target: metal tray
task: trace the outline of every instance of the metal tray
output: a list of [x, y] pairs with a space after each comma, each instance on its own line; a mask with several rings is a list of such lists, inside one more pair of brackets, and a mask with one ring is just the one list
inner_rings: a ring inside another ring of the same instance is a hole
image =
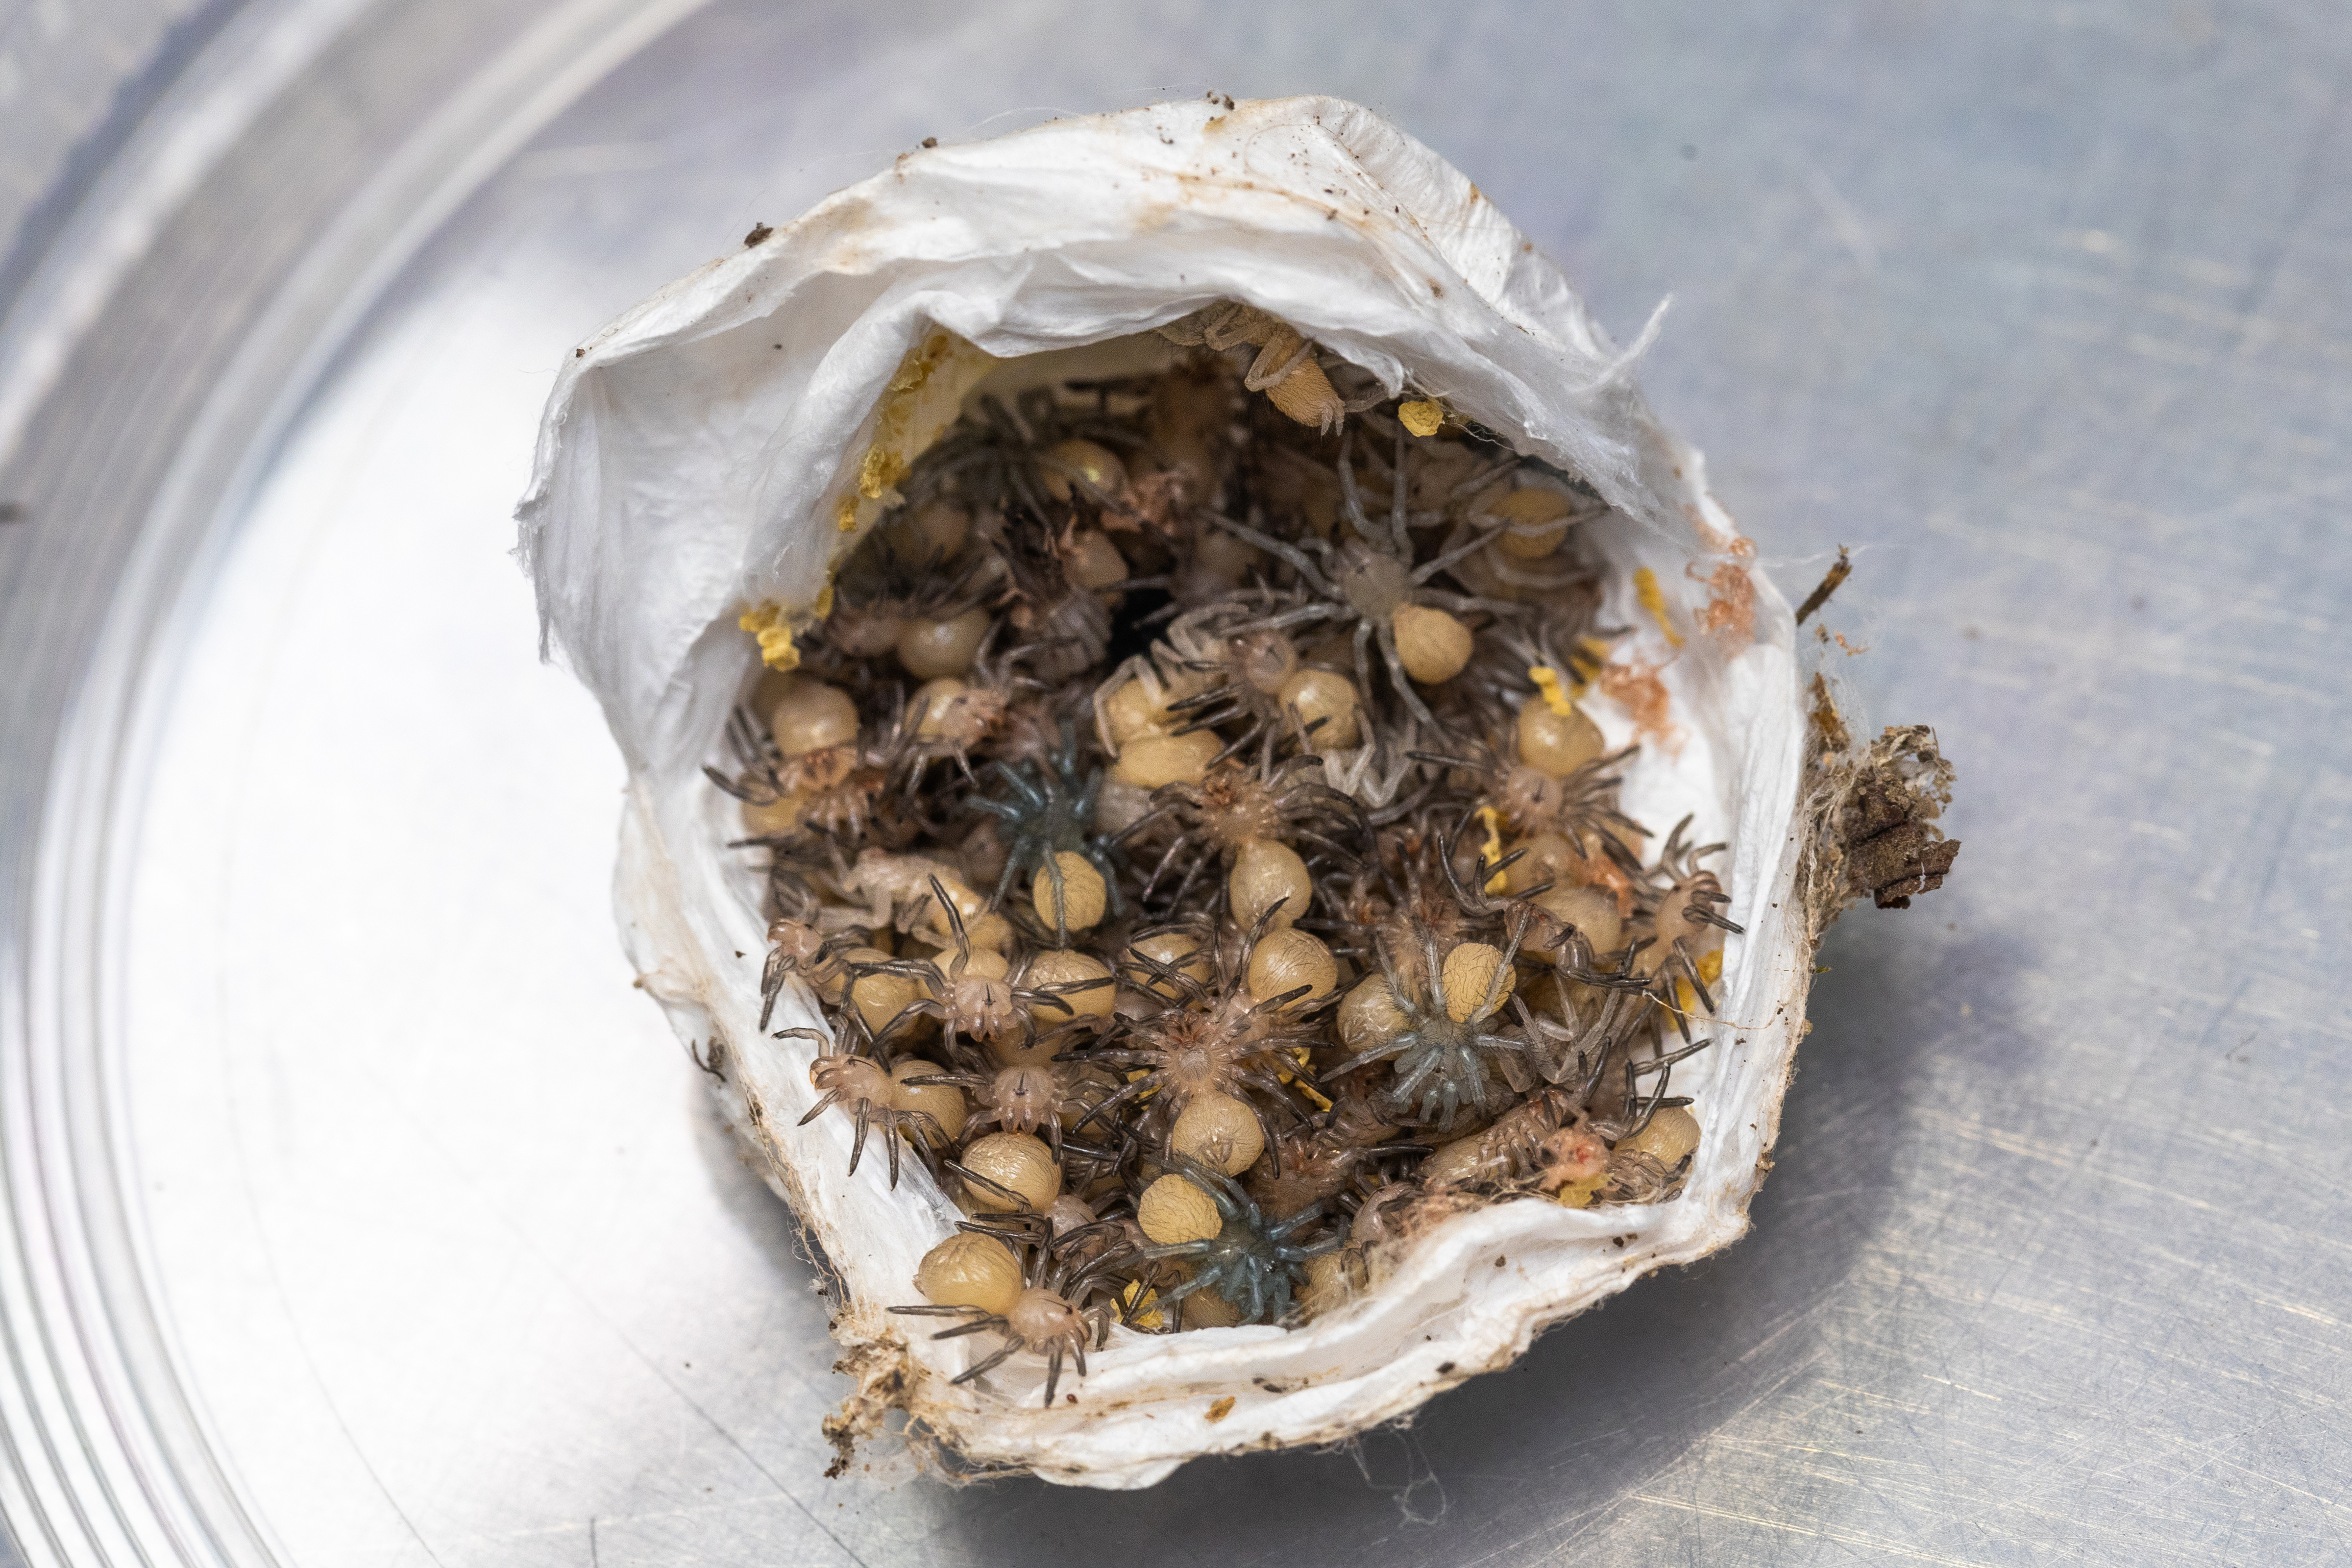
[[[29, 1563], [2340, 1563], [2352, 1552], [2347, 956], [2352, 743], [2342, 689], [2352, 156], [2340, 104], [2352, 27], [2337, 12], [2105, 4], [1969, 16], [1904, 5], [1164, 8], [261, 0], [208, 7], [163, 44], [74, 200], [54, 202], [0, 338], [0, 785], [1, 1515]], [[1679, 301], [1644, 378], [1793, 593], [1844, 542], [1861, 547], [1821, 656], [1873, 720], [1933, 721], [1963, 772], [1955, 883], [1906, 913], [1855, 912], [1831, 939], [1774, 1172], [1743, 1244], [1552, 1332], [1528, 1359], [1344, 1451], [1200, 1463], [1145, 1494], [1090, 1495], [1019, 1480], [957, 1489], [884, 1466], [828, 1482], [817, 1422], [842, 1394], [810, 1272], [616, 953], [606, 897], [619, 770], [588, 700], [537, 652], [507, 519], [556, 359], [621, 306], [916, 143], [1202, 89], [1340, 92], [1384, 109], [1482, 182], [1627, 333], [1667, 290]]]

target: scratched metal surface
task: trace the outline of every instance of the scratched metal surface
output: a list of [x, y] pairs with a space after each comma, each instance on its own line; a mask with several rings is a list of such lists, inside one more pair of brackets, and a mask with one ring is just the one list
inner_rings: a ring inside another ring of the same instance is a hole
[[[0, 528], [1, 923], [0, 1108], [11, 1227], [0, 1253], [0, 1509], [29, 1561], [432, 1563], [2322, 1563], [2352, 1557], [2350, 1020], [2340, 976], [2352, 922], [2352, 734], [2337, 671], [2352, 558], [2338, 515], [2352, 496], [2352, 16], [2325, 7], [1862, 4], [1157, 7], [1149, 26], [1077, 5], [710, 6], [588, 86], [621, 8], [383, 0], [288, 85], [134, 268], [0, 477], [26, 519]], [[912, 145], [1139, 100], [1167, 84], [1255, 95], [1316, 88], [1377, 105], [1469, 170], [1629, 332], [1662, 292], [1678, 300], [1644, 380], [1794, 592], [1847, 542], [1859, 568], [1825, 619], [1862, 654], [1825, 656], [1871, 721], [1932, 721], [1962, 773], [1956, 883], [1906, 914], [1855, 911], [1831, 939], [1774, 1172], [1736, 1249], [1634, 1289], [1356, 1451], [1203, 1463], [1139, 1496], [821, 1473], [817, 1421], [844, 1391], [785, 1220], [704, 1111], [695, 1073], [628, 983], [604, 910], [618, 771], [585, 699], [534, 659], [528, 594], [503, 553], [539, 402], [564, 347], [637, 295]]]

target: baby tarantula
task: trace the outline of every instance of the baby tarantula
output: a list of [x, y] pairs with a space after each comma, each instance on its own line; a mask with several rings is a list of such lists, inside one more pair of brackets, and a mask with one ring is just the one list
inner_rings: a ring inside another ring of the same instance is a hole
[[1332, 835], [1353, 838], [1362, 830], [1363, 813], [1354, 801], [1320, 781], [1320, 759], [1310, 752], [1275, 761], [1268, 749], [1255, 767], [1230, 760], [1210, 769], [1197, 784], [1178, 781], [1155, 790], [1150, 809], [1118, 834], [1120, 841], [1171, 825], [1177, 830], [1141, 889], [1147, 902], [1171, 868], [1181, 865], [1184, 870], [1171, 902], [1179, 907], [1202, 873], [1229, 866], [1246, 843], [1260, 839], [1309, 844], [1352, 864], [1357, 855]]
[[748, 709], [739, 705], [730, 712], [724, 735], [739, 766], [732, 775], [707, 763], [702, 770], [706, 778], [725, 793], [750, 805], [769, 807], [807, 788], [815, 778], [831, 774], [836, 759], [818, 752], [803, 759], [786, 759], [764, 726]]
[[1049, 1240], [1050, 1226], [1043, 1215], [1024, 1215], [989, 1225], [960, 1224], [959, 1232], [992, 1237], [1019, 1255], [1024, 1240], [1029, 1250], [1017, 1294], [992, 1305], [906, 1305], [888, 1309], [897, 1315], [961, 1318], [963, 1321], [931, 1336], [942, 1340], [991, 1331], [1002, 1336], [1001, 1346], [951, 1380], [958, 1385], [976, 1380], [1024, 1351], [1046, 1357], [1043, 1405], [1053, 1405], [1066, 1356], [1074, 1359], [1079, 1377], [1087, 1376], [1087, 1350], [1103, 1348], [1118, 1307], [1109, 1298], [1089, 1303], [1112, 1267], [1125, 1261], [1118, 1251], [1089, 1253], [1082, 1258], [1080, 1243], [1093, 1238], [1095, 1226], [1076, 1227]]
[[1321, 1076], [1327, 1083], [1369, 1063], [1394, 1058], [1394, 1078], [1388, 1089], [1388, 1100], [1401, 1114], [1418, 1099], [1417, 1121], [1450, 1129], [1464, 1106], [1482, 1114], [1508, 1096], [1487, 1072], [1487, 1058], [1522, 1056], [1527, 1042], [1492, 1024], [1516, 986], [1513, 966], [1529, 922], [1524, 913], [1513, 920], [1504, 950], [1480, 942], [1464, 942], [1443, 953], [1435, 932], [1423, 931], [1419, 963], [1408, 977], [1391, 960], [1386, 942], [1376, 944], [1393, 1013], [1393, 1031]]
[[[1511, 829], [1521, 835], [1559, 834], [1581, 844], [1608, 844], [1622, 837], [1642, 837], [1644, 830], [1618, 808], [1622, 767], [1639, 751], [1636, 744], [1606, 752], [1599, 729], [1567, 700], [1555, 665], [1541, 661], [1524, 667], [1543, 682], [1538, 695], [1528, 697], [1506, 690], [1501, 699], [1519, 711], [1499, 742], [1491, 731], [1469, 747], [1451, 753], [1415, 752], [1415, 760], [1435, 768], [1459, 771], [1484, 780], [1484, 795]], [[1482, 698], [1488, 721], [1497, 702]]]
[[[951, 564], [948, 550], [898, 539], [884, 531], [876, 534], [867, 548], [856, 552], [835, 576], [835, 595], [820, 634], [823, 644], [855, 661], [889, 654], [899, 647], [911, 624], [948, 622], [969, 613], [982, 601], [992, 585], [986, 580], [991, 563], [984, 552], [968, 552], [961, 562]], [[847, 663], [840, 673], [848, 674], [864, 667]]]
[[929, 764], [943, 760], [952, 762], [966, 783], [972, 781], [971, 755], [997, 738], [1024, 702], [1051, 689], [1045, 682], [1017, 671], [1017, 664], [1029, 648], [1020, 646], [1000, 653], [994, 648], [1003, 623], [992, 623], [963, 677], [943, 677], [928, 681], [908, 698], [902, 722], [913, 732], [902, 788], [910, 795], [921, 793], [929, 776]]
[[1255, 1202], [1231, 1178], [1179, 1154], [1171, 1159], [1181, 1173], [1174, 1179], [1189, 1183], [1213, 1205], [1217, 1228], [1192, 1239], [1157, 1243], [1138, 1249], [1138, 1256], [1148, 1260], [1173, 1259], [1189, 1266], [1189, 1278], [1160, 1295], [1162, 1311], [1198, 1291], [1210, 1290], [1238, 1310], [1242, 1323], [1277, 1322], [1289, 1315], [1296, 1287], [1304, 1280], [1304, 1265], [1314, 1257], [1340, 1247], [1345, 1238], [1335, 1236], [1310, 1246], [1297, 1246], [1291, 1238], [1322, 1217], [1323, 1204], [1314, 1203], [1270, 1225]]
[[[1074, 854], [1091, 863], [1102, 879], [1110, 915], [1122, 910], [1115, 846], [1093, 830], [1096, 805], [1105, 776], [1100, 766], [1081, 772], [1075, 722], [1062, 720], [1060, 745], [1046, 765], [994, 763], [991, 769], [1010, 790], [1006, 799], [972, 795], [968, 804], [1000, 819], [1008, 851], [994, 896], [1000, 904], [1018, 877], [1042, 871], [1051, 881], [1057, 912], [1069, 902], [1061, 855]], [[1068, 946], [1065, 930], [1057, 945]]]
[[1269, 910], [1237, 952], [1215, 943], [1212, 973], [1204, 978], [1134, 948], [1127, 959], [1132, 979], [1140, 970], [1142, 1008], [1121, 1018], [1118, 1044], [1088, 1052], [1085, 1060], [1105, 1064], [1132, 1077], [1089, 1111], [1085, 1121], [1118, 1125], [1111, 1118], [1129, 1102], [1151, 1094], [1163, 1129], [1196, 1098], [1216, 1094], [1251, 1105], [1271, 1145], [1276, 1130], [1266, 1123], [1264, 1100], [1287, 1107], [1292, 1101], [1283, 1079], [1294, 1050], [1310, 1046], [1320, 1037], [1319, 1006], [1296, 1007], [1311, 988], [1304, 985], [1261, 1000], [1253, 998], [1244, 983], [1245, 955], [1270, 926], [1276, 911]]
[[758, 1027], [766, 1030], [787, 978], [799, 973], [815, 980], [829, 978], [840, 973], [840, 953], [848, 949], [865, 944], [871, 933], [866, 928], [855, 926], [827, 936], [814, 925], [795, 918], [779, 918], [770, 923], [767, 934], [770, 947], [761, 978], [761, 1007]]
[[908, 808], [918, 803], [885, 798], [890, 775], [898, 766], [913, 733], [910, 726], [895, 727], [874, 744], [864, 743], [854, 702], [845, 691], [807, 681], [801, 694], [785, 700], [821, 709], [814, 721], [803, 712], [793, 722], [818, 742], [789, 755], [778, 744], [773, 731], [740, 705], [730, 713], [725, 735], [740, 766], [732, 777], [707, 764], [702, 772], [713, 784], [770, 821], [768, 829], [739, 842], [780, 847], [795, 840], [819, 835], [849, 848], [870, 841], [895, 847], [911, 841], [929, 826]]
[[1007, 615], [1028, 645], [1031, 667], [1039, 679], [1057, 685], [1098, 666], [1108, 650], [1112, 631], [1110, 610], [1096, 589], [1072, 580], [1070, 565], [1053, 547], [1051, 531], [1038, 520], [1023, 517], [1018, 507], [1009, 509], [1003, 551], [1013, 602]]
[[940, 1019], [946, 1051], [956, 1053], [960, 1036], [993, 1039], [1018, 1032], [1027, 1026], [1028, 1016], [1007, 976], [1009, 966], [1000, 952], [973, 947], [962, 914], [938, 875], [929, 879], [933, 907], [943, 912], [952, 933], [953, 956], [945, 961], [897, 959], [848, 965], [853, 974], [892, 973], [918, 980], [923, 991], [884, 1025], [877, 1034], [887, 1040], [919, 1016]]
[[1405, 436], [1400, 428], [1391, 515], [1379, 530], [1366, 516], [1350, 461], [1353, 430], [1344, 437], [1338, 464], [1346, 510], [1357, 536], [1336, 545], [1306, 533], [1293, 543], [1218, 514], [1209, 514], [1215, 524], [1288, 563], [1298, 574], [1307, 602], [1247, 624], [1246, 630], [1284, 630], [1317, 623], [1354, 624], [1352, 642], [1360, 691], [1371, 690], [1370, 648], [1376, 642], [1391, 686], [1414, 721], [1433, 731], [1445, 731], [1412, 684], [1447, 680], [1466, 664], [1474, 645], [1473, 633], [1449, 611], [1517, 615], [1522, 605], [1432, 588], [1430, 580], [1504, 531], [1501, 524], [1416, 566], [1408, 524]]
[[853, 1115], [855, 1126], [848, 1173], [856, 1173], [870, 1130], [880, 1128], [888, 1160], [890, 1186], [895, 1190], [900, 1168], [899, 1145], [910, 1128], [917, 1135], [912, 1141], [919, 1155], [935, 1142], [945, 1143], [945, 1131], [929, 1111], [902, 1110], [896, 1104], [895, 1087], [888, 1068], [876, 1057], [878, 1041], [857, 1024], [856, 1009], [845, 1009], [836, 1021], [836, 1028], [845, 1033], [855, 1031], [866, 1036], [843, 1050], [838, 1038], [818, 1029], [797, 1027], [775, 1031], [775, 1038], [802, 1037], [818, 1041], [822, 1050], [810, 1068], [810, 1083], [821, 1093], [818, 1101], [795, 1125], [804, 1126], [837, 1104]]
[[1676, 824], [1662, 850], [1654, 873], [1666, 884], [1648, 915], [1649, 937], [1634, 945], [1633, 959], [1633, 973], [1649, 981], [1686, 1041], [1691, 1038], [1688, 1019], [1676, 994], [1679, 981], [1687, 981], [1701, 1005], [1712, 1016], [1716, 1008], [1703, 971], [1706, 956], [1719, 950], [1721, 932], [1742, 934], [1745, 928], [1721, 914], [1729, 899], [1714, 871], [1699, 868], [1696, 861], [1727, 847], [1721, 843], [1694, 847], [1683, 841], [1693, 818], [1687, 816]]
[[1231, 755], [1268, 735], [1281, 735], [1300, 727], [1318, 749], [1353, 746], [1361, 729], [1358, 689], [1329, 667], [1306, 665], [1288, 631], [1255, 624], [1285, 597], [1269, 589], [1236, 592], [1179, 616], [1149, 660], [1136, 659], [1121, 669], [1141, 678], [1147, 666], [1168, 668], [1172, 673], [1153, 684], [1172, 692], [1165, 705], [1170, 718], [1182, 721], [1175, 734], [1240, 725], [1223, 754]]
[[1627, 747], [1593, 759], [1564, 776], [1556, 776], [1521, 763], [1497, 770], [1496, 805], [1506, 818], [1521, 833], [1556, 832], [1581, 842], [1614, 843], [1620, 831], [1640, 835], [1640, 826], [1618, 809], [1617, 801], [1622, 781], [1618, 772], [1639, 748]]

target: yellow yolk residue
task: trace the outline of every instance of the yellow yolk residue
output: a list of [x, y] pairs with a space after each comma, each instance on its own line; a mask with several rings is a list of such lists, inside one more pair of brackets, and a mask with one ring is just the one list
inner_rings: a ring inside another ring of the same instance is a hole
[[1654, 570], [1643, 566], [1633, 574], [1640, 603], [1659, 626], [1672, 647], [1678, 648], [1682, 647], [1685, 639], [1675, 632], [1670, 622], [1663, 593]]
[[760, 647], [762, 661], [769, 668], [786, 672], [796, 668], [802, 660], [781, 606], [771, 604], [754, 607], [739, 616], [739, 626], [755, 637]]
[[1547, 665], [1528, 668], [1528, 673], [1552, 713], [1563, 717], [1570, 715], [1573, 711], [1569, 695], [1565, 692], [1559, 673]]
[[[1482, 851], [1484, 859], [1490, 864], [1502, 858], [1502, 840], [1497, 810], [1492, 806], [1480, 806], [1475, 814], [1485, 829], [1486, 837]], [[1502, 892], [1507, 885], [1507, 872], [1498, 871], [1487, 878], [1484, 890], [1489, 893]]]

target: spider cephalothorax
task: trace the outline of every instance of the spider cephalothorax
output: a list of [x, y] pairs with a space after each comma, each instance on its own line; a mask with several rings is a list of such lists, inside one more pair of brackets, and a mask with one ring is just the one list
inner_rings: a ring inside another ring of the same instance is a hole
[[1044, 1136], [1058, 1158], [1063, 1149], [1064, 1123], [1097, 1105], [1104, 1092], [1099, 1084], [1088, 1081], [1080, 1067], [1049, 1060], [1019, 1063], [989, 1070], [970, 1070], [911, 1076], [903, 1080], [911, 1087], [951, 1086], [963, 1089], [979, 1109], [965, 1124], [966, 1136], [992, 1126], [1010, 1132]]
[[999, 1125], [1012, 1132], [1043, 1133], [1058, 1154], [1061, 1146], [1064, 1119], [1090, 1109], [1090, 1102], [1076, 1091], [1076, 1075], [1063, 1064], [1049, 1063], [1003, 1068], [989, 1075], [972, 1075], [971, 1094], [980, 1110], [969, 1125]]
[[1617, 809], [1622, 767], [1634, 752], [1627, 747], [1586, 763], [1563, 777], [1521, 763], [1501, 769], [1494, 788], [1495, 803], [1507, 823], [1521, 834], [1556, 833], [1579, 842], [1594, 842], [1602, 847], [1622, 842], [1619, 835], [1639, 836], [1640, 826]]

